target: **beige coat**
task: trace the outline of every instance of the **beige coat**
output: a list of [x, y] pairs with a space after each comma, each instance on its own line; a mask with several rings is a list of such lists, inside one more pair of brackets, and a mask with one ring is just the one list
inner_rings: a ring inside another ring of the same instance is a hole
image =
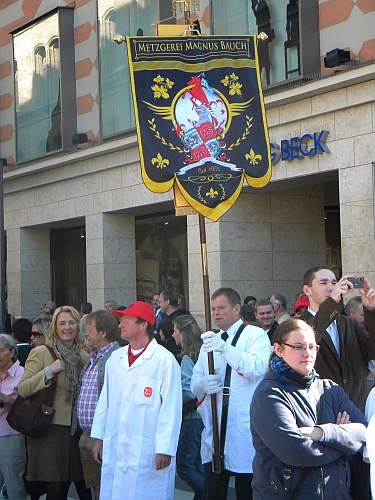
[[[25, 398], [30, 396], [44, 389], [51, 384], [51, 380], [45, 382], [44, 368], [52, 364], [54, 360], [48, 349], [44, 346], [40, 346], [33, 349], [28, 356], [23, 376], [19, 384], [18, 391], [21, 396]], [[51, 424], [64, 425], [68, 426], [71, 424], [72, 404], [65, 402], [65, 371], [60, 371], [58, 377], [57, 386], [53, 405], [55, 413]], [[88, 357], [87, 352], [81, 351], [82, 362], [80, 368], [81, 370]], [[57, 357], [61, 359], [56, 349], [54, 349]]]

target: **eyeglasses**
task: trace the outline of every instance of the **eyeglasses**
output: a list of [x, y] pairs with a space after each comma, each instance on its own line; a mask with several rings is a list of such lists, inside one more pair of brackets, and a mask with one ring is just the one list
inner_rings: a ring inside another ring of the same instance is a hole
[[320, 348], [320, 345], [312, 344], [307, 345], [303, 344], [298, 344], [292, 345], [284, 342], [283, 344], [292, 348], [297, 352], [302, 352], [306, 350], [313, 352], [318, 352]]
[[42, 333], [32, 331], [31, 334], [32, 337], [36, 338], [40, 338], [43, 334], [40, 334]]

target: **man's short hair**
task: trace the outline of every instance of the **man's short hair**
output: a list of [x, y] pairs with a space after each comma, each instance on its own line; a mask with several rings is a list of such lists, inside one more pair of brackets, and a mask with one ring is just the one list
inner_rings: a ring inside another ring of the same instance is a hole
[[15, 339], [20, 343], [30, 343], [32, 326], [32, 322], [26, 318], [20, 318], [16, 320], [15, 320], [13, 324], [12, 325], [12, 333]]
[[116, 308], [117, 310], [117, 305], [118, 305], [116, 301], [114, 300], [109, 299], [105, 300], [104, 304], [109, 303], [111, 303], [115, 310]]
[[307, 271], [304, 276], [303, 279], [303, 285], [304, 285], [311, 287], [312, 286], [312, 282], [314, 279], [317, 272], [323, 269], [327, 269], [326, 267], [322, 266], [315, 266]]
[[229, 304], [233, 307], [238, 304], [239, 305], [241, 305], [241, 301], [240, 296], [237, 291], [231, 288], [227, 287], [222, 287], [217, 290], [212, 294], [211, 299], [212, 301], [223, 294], [226, 298]]
[[254, 317], [255, 308], [254, 306], [248, 305], [244, 304], [246, 305], [242, 305], [241, 310], [241, 317], [247, 322], [255, 322], [256, 320], [255, 315]]
[[45, 308], [47, 308], [51, 310], [51, 314], [53, 315], [53, 314], [57, 307], [56, 308], [56, 303], [54, 301], [50, 300], [51, 301], [46, 301], [45, 306]]
[[258, 300], [255, 306], [255, 313], [257, 313], [257, 310], [258, 306], [266, 306], [271, 305], [271, 307], [273, 307], [271, 301], [269, 299], [265, 298]]
[[169, 302], [171, 306], [177, 308], [178, 306], [178, 294], [174, 292], [171, 290], [163, 290], [160, 295], [162, 295], [164, 300], [169, 300]]
[[255, 302], [257, 301], [256, 297], [249, 295], [250, 296], [246, 296], [244, 300], [244, 305], [248, 305], [246, 304], [250, 301], [254, 301]]
[[144, 320], [144, 319], [137, 317], [135, 322], [139, 324], [142, 323], [147, 323], [147, 327], [146, 332], [149, 338], [154, 338], [154, 330], [153, 325], [152, 325]]
[[345, 308], [348, 312], [354, 312], [358, 307], [358, 306], [362, 305], [362, 302], [361, 297], [357, 296], [355, 297], [353, 297], [346, 303]]
[[285, 297], [281, 294], [275, 294], [273, 295], [274, 299], [275, 303], [279, 304], [281, 308], [284, 312], [287, 308], [287, 301]]
[[81, 311], [83, 314], [87, 314], [91, 313], [93, 308], [91, 303], [89, 302], [84, 302], [81, 306]]
[[115, 318], [112, 314], [105, 310], [97, 310], [90, 313], [87, 318], [87, 322], [91, 321], [95, 321], [95, 327], [98, 332], [102, 331], [106, 333], [106, 338], [109, 342], [118, 341], [120, 336], [119, 331], [119, 327], [117, 322]]

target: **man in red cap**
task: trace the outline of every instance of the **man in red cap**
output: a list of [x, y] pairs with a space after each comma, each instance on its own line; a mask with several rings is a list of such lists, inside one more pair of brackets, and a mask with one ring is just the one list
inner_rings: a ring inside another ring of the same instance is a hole
[[305, 294], [305, 296], [303, 296], [295, 302], [294, 307], [294, 317], [300, 317], [308, 308], [310, 303], [308, 298]]
[[182, 396], [179, 366], [173, 355], [154, 340], [153, 326], [155, 322], [154, 311], [149, 303], [136, 301], [123, 311], [113, 310], [112, 315], [122, 318], [120, 323], [121, 337], [130, 344], [113, 353], [106, 365], [104, 384], [95, 413], [91, 434], [94, 439], [93, 456], [102, 465], [100, 491], [100, 500], [119, 500], [125, 497], [144, 500], [172, 500], [174, 495], [175, 460], [182, 414]]

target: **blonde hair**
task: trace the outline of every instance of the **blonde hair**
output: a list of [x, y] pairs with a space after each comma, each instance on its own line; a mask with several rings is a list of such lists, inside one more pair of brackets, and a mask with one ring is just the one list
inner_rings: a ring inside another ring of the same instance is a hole
[[74, 340], [74, 344], [80, 345], [81, 349], [84, 345], [84, 340], [80, 333], [80, 322], [81, 318], [79, 313], [74, 307], [70, 306], [61, 306], [56, 309], [53, 315], [52, 321], [50, 325], [48, 339], [54, 346], [56, 343], [57, 332], [56, 334], [58, 316], [63, 312], [68, 313], [71, 315], [75, 322], [77, 327], [77, 334]]
[[37, 327], [39, 333], [45, 337], [45, 339], [47, 339], [49, 334], [49, 330], [51, 322], [51, 320], [45, 317], [38, 317], [31, 323]]

